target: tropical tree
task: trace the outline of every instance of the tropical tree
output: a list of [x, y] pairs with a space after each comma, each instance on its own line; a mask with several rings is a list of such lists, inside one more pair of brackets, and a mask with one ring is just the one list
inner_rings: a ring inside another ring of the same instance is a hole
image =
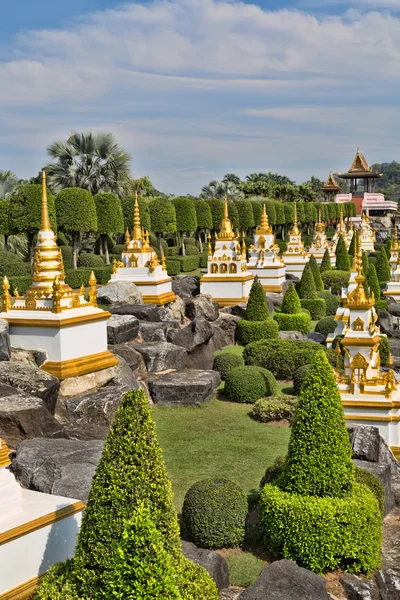
[[94, 197], [96, 208], [98, 227], [98, 231], [100, 235], [100, 254], [105, 254], [106, 264], [110, 264], [107, 240], [107, 235], [114, 233], [123, 233], [124, 229], [124, 221], [120, 199], [112, 193], [97, 193]]
[[79, 187], [87, 190], [94, 195], [100, 192], [106, 192], [114, 194], [120, 197], [127, 193], [131, 184], [130, 173], [130, 166], [131, 156], [118, 145], [113, 135], [109, 133], [103, 133], [95, 134], [89, 131], [85, 133], [73, 132], [67, 140], [59, 140], [48, 146], [47, 150], [53, 161], [47, 164], [45, 168], [48, 178], [49, 187], [56, 193], [64, 188]]
[[230, 200], [244, 198], [243, 192], [238, 189], [235, 184], [230, 181], [220, 181], [212, 180], [207, 186], [203, 186], [202, 190], [201, 197], [206, 199], [217, 198], [223, 199], [225, 196]]
[[175, 232], [177, 223], [176, 218], [176, 213], [174, 205], [170, 200], [160, 197], [152, 201], [149, 206], [152, 229], [159, 237], [160, 251], [161, 249], [161, 241], [162, 235]]
[[175, 197], [172, 202], [175, 208], [176, 218], [176, 231], [180, 234], [182, 250], [182, 255], [185, 255], [185, 248], [183, 236], [185, 232], [194, 232], [197, 228], [197, 215], [193, 200], [186, 197]]
[[234, 184], [234, 185], [238, 187], [241, 183], [241, 179], [236, 175], [232, 173], [229, 173], [225, 175], [222, 181], [225, 183], [229, 182]]
[[19, 183], [17, 176], [12, 172], [8, 170], [0, 170], [0, 199], [8, 198], [13, 191]]
[[201, 253], [203, 251], [203, 247], [202, 243], [201, 234], [203, 232], [210, 231], [213, 227], [212, 213], [211, 212], [210, 205], [205, 201], [198, 200], [200, 201], [195, 201], [195, 206], [197, 218], [197, 232], [200, 249]]

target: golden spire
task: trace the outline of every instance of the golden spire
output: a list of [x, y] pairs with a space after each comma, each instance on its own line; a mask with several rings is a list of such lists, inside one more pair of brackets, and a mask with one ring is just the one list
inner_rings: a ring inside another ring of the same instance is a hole
[[298, 226], [297, 215], [297, 206], [295, 201], [294, 204], [294, 218], [293, 227], [290, 233], [290, 235], [299, 235], [300, 233]]
[[247, 253], [247, 249], [246, 247], [244, 231], [242, 231], [242, 243], [241, 252], [244, 257], [246, 257]]
[[358, 308], [369, 309], [373, 307], [375, 303], [375, 298], [373, 291], [371, 294], [371, 298], [367, 298], [365, 292], [363, 284], [365, 278], [362, 274], [362, 267], [363, 269], [362, 261], [361, 244], [357, 244], [356, 261], [356, 269], [358, 274], [355, 279], [357, 286], [348, 296], [346, 306], [350, 308]]
[[393, 239], [391, 243], [391, 251], [398, 251], [399, 249], [399, 245], [397, 228], [395, 225], [393, 235]]
[[10, 286], [10, 284], [7, 276], [4, 276], [3, 280], [2, 289], [3, 287], [2, 302], [2, 311], [5, 312], [9, 312], [7, 311], [11, 309], [11, 296], [9, 292]]
[[212, 257], [212, 251], [211, 240], [211, 236], [209, 232], [207, 237], [208, 243], [208, 257]]
[[272, 233], [272, 227], [270, 226], [268, 216], [266, 210], [266, 205], [264, 202], [263, 209], [263, 210], [261, 218], [261, 225], [256, 229], [256, 233], [259, 234], [265, 234], [267, 235]]
[[321, 209], [319, 209], [318, 212], [318, 221], [315, 229], [316, 233], [322, 233], [325, 231], [325, 227], [321, 220]]
[[135, 194], [134, 213], [134, 226], [132, 232], [132, 240], [136, 240], [137, 241], [142, 239], [142, 234], [140, 222], [140, 214], [138, 200], [138, 195], [136, 190]]
[[46, 181], [46, 174], [44, 170], [42, 170], [42, 194], [41, 217], [41, 226], [40, 231], [52, 231], [49, 217], [48, 206], [47, 194]]
[[342, 205], [341, 207], [340, 205], [340, 229], [343, 230], [344, 226], [343, 209]]
[[233, 231], [231, 222], [229, 218], [228, 205], [228, 200], [226, 195], [224, 201], [224, 217], [221, 223], [220, 232], [218, 236], [218, 240], [231, 240], [235, 239], [235, 235]]
[[161, 260], [162, 270], [165, 271], [167, 270], [166, 261], [164, 251], [162, 247], [161, 249]]

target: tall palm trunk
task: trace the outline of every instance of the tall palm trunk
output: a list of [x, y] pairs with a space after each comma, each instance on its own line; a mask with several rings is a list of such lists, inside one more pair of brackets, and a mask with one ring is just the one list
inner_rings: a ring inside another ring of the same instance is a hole
[[73, 268], [76, 269], [77, 267], [77, 262], [79, 247], [79, 233], [77, 232], [73, 234], [73, 242], [72, 240], [73, 247], [72, 245], [73, 251]]

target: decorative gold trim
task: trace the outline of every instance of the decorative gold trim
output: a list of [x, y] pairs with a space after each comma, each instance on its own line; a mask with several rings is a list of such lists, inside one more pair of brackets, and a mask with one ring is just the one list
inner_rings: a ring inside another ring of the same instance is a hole
[[42, 528], [80, 512], [85, 508], [85, 504], [81, 500], [59, 509], [33, 520], [27, 522], [23, 524], [0, 533], [0, 546]]
[[1, 440], [0, 453], [0, 467], [5, 467], [11, 464], [11, 459], [10, 461], [9, 455], [11, 452], [6, 443], [4, 439]]
[[380, 336], [375, 336], [372, 338], [368, 338], [364, 339], [360, 338], [346, 338], [346, 337], [341, 340], [341, 344], [344, 346], [360, 346], [369, 347], [374, 346], [377, 344], [379, 344], [381, 339]]
[[4, 593], [0, 594], [0, 600], [29, 600], [33, 595], [42, 576], [37, 576], [14, 588]]
[[90, 322], [106, 320], [112, 316], [108, 311], [103, 311], [98, 313], [73, 317], [65, 319], [44, 320], [38, 319], [19, 319], [7, 316], [3, 317], [10, 325], [28, 327], [63, 328]]
[[40, 368], [44, 371], [56, 377], [61, 380], [72, 377], [78, 376], [112, 367], [118, 364], [118, 359], [108, 350], [103, 352], [74, 359], [59, 362], [51, 361], [46, 361]]
[[345, 414], [345, 420], [364, 421], [369, 421], [373, 422], [375, 421], [382, 422], [399, 422], [400, 420], [400, 416], [384, 416], [362, 415], [349, 415]]
[[282, 293], [283, 289], [282, 286], [278, 285], [262, 285], [264, 291], [269, 292]]
[[212, 300], [218, 303], [220, 307], [232, 306], [238, 303], [247, 303], [248, 299], [248, 297], [235, 298], [216, 298], [212, 297]]
[[168, 283], [172, 281], [172, 279], [171, 278], [167, 278], [159, 281], [134, 281], [131, 282], [133, 283], [137, 286], [145, 286], [158, 285]]
[[334, 318], [335, 321], [341, 321], [346, 324], [347, 323], [349, 322], [349, 315], [335, 315]]
[[[346, 407], [365, 408], [374, 408], [391, 409], [395, 408], [400, 407], [400, 402], [386, 402], [380, 401], [382, 402], [374, 401], [361, 401], [343, 400], [342, 398], [342, 405]], [[370, 392], [366, 391], [365, 394], [371, 394], [382, 396], [384, 392]]]
[[203, 282], [240, 282], [249, 281], [254, 279], [254, 275], [252, 274], [247, 274], [249, 275], [238, 276], [214, 277], [206, 275], [203, 276], [200, 281], [200, 285]]
[[159, 295], [142, 295], [142, 297], [144, 304], [155, 304], [161, 306], [174, 301], [178, 298], [177, 297], [174, 292], [170, 291]]
[[399, 461], [400, 459], [400, 446], [390, 446], [390, 449], [395, 458]]

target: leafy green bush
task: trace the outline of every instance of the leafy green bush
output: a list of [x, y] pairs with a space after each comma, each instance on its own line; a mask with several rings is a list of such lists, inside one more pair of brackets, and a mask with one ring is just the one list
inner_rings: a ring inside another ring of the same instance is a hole
[[26, 275], [24, 276], [13, 276], [9, 277], [10, 289], [10, 293], [13, 294], [15, 289], [18, 289], [19, 294], [21, 295], [25, 294], [26, 290], [31, 285], [32, 279], [30, 275]]
[[321, 334], [327, 337], [329, 333], [333, 333], [335, 331], [337, 323], [336, 322], [333, 316], [328, 316], [323, 318], [316, 324], [315, 329], [316, 332]]
[[204, 252], [199, 254], [199, 268], [207, 268], [208, 264], [208, 252]]
[[73, 262], [73, 251], [72, 247], [66, 245], [61, 247], [61, 250], [65, 269], [71, 269], [74, 267]]
[[199, 253], [199, 249], [194, 245], [185, 244], [185, 252], [186, 256], [197, 256], [201, 253]]
[[[267, 368], [280, 380], [288, 380], [292, 379], [296, 370], [302, 365], [311, 363], [316, 353], [321, 350], [321, 345], [312, 342], [285, 340], [263, 340], [249, 344], [244, 350], [243, 357], [245, 364]], [[336, 360], [334, 350], [323, 348], [332, 365], [335, 365]]]
[[339, 238], [336, 248], [335, 255], [336, 253], [336, 266], [337, 270], [342, 271], [350, 271], [351, 264], [347, 248], [344, 240], [342, 234]]
[[229, 372], [238, 367], [244, 367], [244, 362], [242, 356], [228, 352], [222, 352], [215, 355], [214, 360], [213, 369], [219, 372], [222, 380], [225, 381], [227, 376]]
[[300, 394], [302, 386], [307, 375], [311, 365], [309, 364], [305, 364], [297, 369], [294, 374], [293, 379], [293, 389], [295, 394], [298, 395]]
[[384, 488], [378, 478], [371, 473], [355, 465], [355, 479], [358, 483], [363, 484], [369, 488], [374, 495], [378, 502], [381, 515], [383, 518], [384, 514], [385, 494]]
[[114, 247], [114, 253], [118, 255], [120, 258], [120, 256], [125, 250], [126, 249], [125, 244], [116, 244]]
[[310, 313], [312, 320], [318, 320], [326, 315], [326, 304], [324, 298], [301, 298], [301, 304], [302, 308], [307, 309]]
[[314, 255], [311, 255], [309, 261], [314, 280], [316, 290], [318, 291], [322, 291], [324, 289], [324, 285], [321, 277], [321, 273]]
[[225, 385], [225, 393], [229, 399], [236, 402], [243, 403], [253, 403], [260, 398], [267, 396], [271, 396], [277, 394], [277, 383], [275, 378], [271, 372], [263, 368], [255, 366], [238, 367], [228, 372]]
[[382, 248], [379, 253], [377, 259], [376, 268], [376, 272], [378, 277], [379, 283], [387, 283], [390, 279], [390, 266], [388, 258], [384, 248]]
[[371, 296], [371, 298], [374, 293], [375, 303], [380, 301], [381, 297], [381, 292], [376, 269], [374, 265], [370, 264], [367, 272], [366, 279], [366, 283], [369, 288]]
[[286, 314], [297, 314], [301, 312], [301, 305], [300, 300], [294, 285], [290, 283], [284, 295], [282, 304], [281, 309], [281, 313]]
[[196, 544], [202, 547], [215, 549], [239, 546], [243, 543], [245, 534], [245, 526], [248, 509], [247, 498], [245, 492], [233, 482], [222, 479], [220, 480], [206, 480], [195, 483], [187, 492], [184, 501], [182, 511], [182, 518], [185, 529]]
[[268, 304], [266, 298], [265, 292], [259, 280], [258, 276], [256, 276], [252, 284], [246, 309], [245, 317], [244, 318], [248, 321], [257, 321], [255, 322], [263, 321], [269, 319], [269, 315]]
[[387, 301], [380, 299], [382, 300], [375, 301], [375, 309], [378, 310], [387, 311], [388, 307]]
[[84, 287], [88, 286], [89, 279], [92, 269], [77, 268], [79, 269], [65, 269], [66, 277], [65, 281], [71, 288], [75, 289], [80, 288], [83, 283]]
[[91, 269], [94, 272], [96, 279], [98, 285], [106, 285], [110, 280], [111, 279], [112, 267], [111, 265], [104, 265], [104, 266]]
[[25, 276], [29, 274], [31, 270], [30, 265], [26, 262], [24, 262], [22, 258], [16, 254], [6, 251], [0, 251], [0, 276], [8, 275], [6, 277], [15, 276]]
[[268, 339], [278, 339], [279, 328], [276, 320], [270, 319], [263, 321], [249, 321], [245, 319], [238, 320], [237, 331], [238, 339], [241, 345], [245, 346], [250, 343], [256, 341]]
[[320, 267], [320, 272], [321, 274], [332, 270], [330, 255], [328, 247], [327, 249], [326, 247]]
[[298, 331], [304, 334], [309, 333], [311, 328], [311, 319], [310, 315], [305, 313], [291, 314], [275, 313], [273, 318], [278, 324], [280, 331]]
[[326, 290], [317, 292], [318, 297], [324, 299], [326, 304], [326, 316], [335, 315], [340, 304], [340, 300], [337, 296]]
[[84, 268], [89, 268], [104, 267], [105, 265], [104, 261], [101, 256], [95, 254], [87, 253], [82, 252], [79, 257], [78, 266]]
[[199, 265], [199, 257], [197, 256], [179, 256], [173, 259], [176, 260], [180, 262], [181, 272], [189, 272], [198, 269]]
[[258, 399], [253, 406], [250, 415], [256, 420], [263, 422], [277, 421], [285, 419], [291, 422], [293, 421], [295, 409], [297, 404], [297, 397], [288, 395], [279, 395], [277, 396], [272, 396]]
[[260, 485], [259, 486], [261, 490], [267, 483], [271, 483], [275, 481], [281, 475], [286, 460], [286, 456], [279, 456], [274, 460], [273, 464], [266, 469], [265, 473], [260, 481]]
[[72, 581], [74, 572], [73, 569], [73, 560], [68, 560], [64, 563], [57, 563], [51, 567], [40, 581], [39, 585], [34, 594], [33, 600], [83, 600], [80, 594], [78, 594], [76, 587]]
[[181, 264], [179, 260], [171, 259], [166, 258], [166, 262], [167, 272], [169, 276], [173, 276], [178, 275], [181, 271]]
[[317, 298], [316, 288], [313, 275], [310, 264], [308, 262], [304, 268], [301, 278], [296, 286], [296, 290], [298, 294], [300, 299], [312, 299]]
[[279, 247], [279, 253], [281, 254], [287, 250], [287, 242], [277, 238], [276, 243]]
[[387, 366], [387, 365], [391, 351], [390, 341], [388, 337], [382, 335], [381, 340], [379, 347], [380, 357], [382, 367], [383, 366]]
[[170, 257], [177, 256], [179, 255], [180, 251], [180, 247], [178, 246], [169, 246], [166, 252], [166, 256]]
[[342, 288], [348, 286], [350, 275], [350, 271], [342, 271], [336, 270], [334, 271], [327, 271], [321, 274], [325, 287], [325, 288], [330, 289], [333, 294], [340, 295]]

